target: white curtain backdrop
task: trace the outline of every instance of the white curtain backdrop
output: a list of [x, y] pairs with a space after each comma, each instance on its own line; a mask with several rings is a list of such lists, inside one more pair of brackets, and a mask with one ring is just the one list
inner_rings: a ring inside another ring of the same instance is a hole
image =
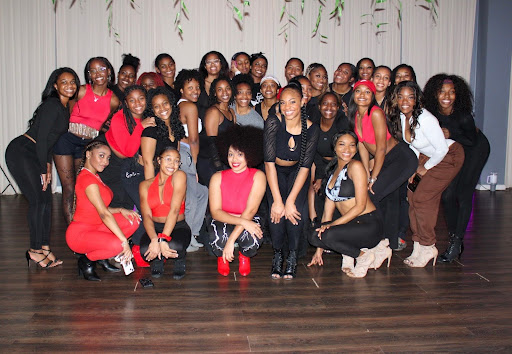
[[[217, 50], [224, 54], [228, 62], [234, 53], [240, 51], [265, 53], [269, 61], [268, 73], [276, 75], [283, 83], [285, 61], [292, 56], [300, 57], [305, 63], [320, 62], [326, 66], [331, 81], [333, 72], [341, 61], [355, 63], [362, 57], [372, 57], [377, 65], [395, 66], [404, 61], [415, 68], [420, 86], [432, 75], [442, 71], [458, 74], [469, 80], [476, 4], [476, 0], [461, 0], [439, 1], [437, 24], [433, 23], [427, 11], [420, 7], [425, 1], [403, 0], [402, 27], [398, 26], [397, 0], [389, 0], [382, 5], [386, 10], [372, 12], [372, 0], [346, 0], [340, 23], [329, 17], [334, 5], [334, 0], [326, 0], [317, 37], [311, 35], [318, 15], [319, 1], [306, 1], [302, 12], [300, 0], [286, 2], [287, 11], [297, 19], [297, 25], [289, 24], [287, 41], [284, 35], [278, 35], [288, 16], [278, 18], [285, 0], [253, 0], [246, 9], [243, 24], [239, 23], [227, 0], [184, 0], [190, 13], [181, 15], [182, 36], [175, 30], [174, 22], [179, 2], [174, 0], [113, 0], [113, 31], [120, 36], [108, 35], [109, 12], [105, 1], [93, 0], [57, 0], [55, 11], [51, 0], [0, 0], [1, 9], [0, 38], [0, 97], [1, 103], [0, 162], [5, 170], [4, 152], [9, 142], [26, 130], [28, 120], [39, 102], [41, 93], [51, 71], [58, 67], [69, 66], [76, 70], [83, 82], [83, 68], [89, 57], [106, 56], [118, 71], [123, 53], [131, 53], [141, 59], [141, 72], [154, 70], [153, 61], [158, 53], [167, 52], [174, 57], [178, 70], [185, 68], [197, 68], [203, 54], [210, 50]], [[381, 27], [382, 33], [377, 34], [376, 23], [389, 23]], [[1, 175], [0, 190], [5, 188], [7, 180]], [[241, 8], [241, 0], [231, 0], [232, 4]], [[362, 22], [372, 20], [370, 16], [361, 17], [373, 13], [375, 17], [372, 24]], [[328, 37], [321, 41], [320, 34]]]

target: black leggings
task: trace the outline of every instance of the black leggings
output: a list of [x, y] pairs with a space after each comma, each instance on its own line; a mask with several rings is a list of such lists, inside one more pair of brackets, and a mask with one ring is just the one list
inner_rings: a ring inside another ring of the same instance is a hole
[[337, 252], [343, 255], [347, 255], [357, 259], [362, 248], [373, 248], [380, 242], [382, 230], [382, 222], [375, 212], [371, 212], [359, 216], [345, 224], [333, 226], [323, 232], [320, 240], [317, 230], [310, 234], [309, 241], [313, 246]]
[[[170, 249], [177, 251], [178, 255], [177, 259], [184, 259], [186, 256], [186, 249], [190, 243], [191, 237], [191, 232], [190, 228], [186, 222], [183, 220], [177, 222], [171, 234], [171, 240], [168, 244]], [[146, 232], [142, 237], [140, 241], [140, 252], [143, 259], [147, 261], [144, 255], [147, 251], [151, 241]], [[165, 225], [164, 223], [160, 223], [154, 222], [155, 230], [157, 234], [162, 232]]]
[[[209, 215], [207, 221], [209, 237], [209, 242], [212, 248], [214, 255], [218, 257], [222, 256], [224, 248], [229, 237], [236, 226], [215, 220]], [[238, 244], [240, 252], [247, 257], [252, 257], [256, 255], [257, 251], [263, 240], [252, 236], [248, 231], [244, 230], [239, 236], [236, 241]], [[254, 216], [252, 221], [261, 226], [260, 221], [260, 216]]]
[[[273, 247], [275, 249], [282, 249], [287, 238], [288, 244], [288, 249], [291, 251], [297, 251], [300, 237], [304, 226], [304, 214], [295, 226], [283, 216], [277, 224], [270, 221], [269, 226]], [[275, 165], [277, 173], [278, 184], [283, 203], [285, 203], [292, 188], [295, 178], [297, 166], [291, 166], [287, 167]], [[297, 196], [295, 203], [297, 211], [301, 212], [305, 209], [307, 201], [307, 193], [309, 185], [309, 172], [308, 174], [308, 178], [302, 187]], [[269, 214], [270, 214], [273, 202], [273, 196], [267, 184], [267, 196], [269, 207]]]
[[447, 188], [442, 195], [442, 201], [449, 234], [453, 232], [458, 238], [463, 238], [472, 212], [472, 199], [474, 191], [480, 177], [480, 175], [490, 153], [490, 146], [488, 141], [484, 134], [480, 131], [477, 135], [475, 145], [464, 149], [465, 155], [464, 163], [460, 171]]
[[8, 168], [14, 178], [22, 193], [27, 199], [29, 203], [29, 207], [27, 217], [30, 234], [30, 248], [37, 250], [41, 249], [43, 245], [49, 245], [49, 241], [51, 225], [51, 217], [52, 203], [51, 186], [49, 185], [46, 191], [42, 191], [41, 176], [40, 167], [36, 151], [36, 144], [24, 136], [19, 136], [12, 141], [7, 147], [5, 157]]

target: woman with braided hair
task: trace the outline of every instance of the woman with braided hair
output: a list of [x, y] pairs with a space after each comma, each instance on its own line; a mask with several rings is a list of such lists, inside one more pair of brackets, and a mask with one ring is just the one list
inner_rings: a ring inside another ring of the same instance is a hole
[[[303, 211], [307, 200], [307, 196], [309, 173], [315, 154], [319, 132], [318, 126], [307, 119], [305, 103], [300, 83], [292, 80], [283, 90], [280, 97], [280, 114], [269, 116], [265, 122], [264, 137], [264, 153], [265, 169], [268, 182], [267, 196], [271, 213], [271, 222], [269, 226], [274, 250], [271, 275], [275, 279], [292, 279], [296, 276], [297, 256], [298, 245], [304, 222], [299, 211]], [[286, 267], [283, 273], [283, 248], [286, 242], [289, 250]]]
[[112, 190], [104, 184], [98, 174], [108, 166], [111, 155], [111, 150], [107, 144], [99, 140], [95, 140], [88, 144], [85, 148], [75, 188], [76, 194], [76, 208], [73, 219], [66, 232], [66, 241], [70, 249], [83, 255], [78, 259], [79, 273], [83, 275], [86, 280], [97, 281], [101, 280], [95, 272], [95, 264], [98, 260], [104, 269], [111, 272], [107, 259], [122, 254], [125, 260], [131, 260], [132, 254], [127, 240], [139, 226], [141, 218], [135, 211], [122, 208], [113, 208], [109, 206], [113, 196]]

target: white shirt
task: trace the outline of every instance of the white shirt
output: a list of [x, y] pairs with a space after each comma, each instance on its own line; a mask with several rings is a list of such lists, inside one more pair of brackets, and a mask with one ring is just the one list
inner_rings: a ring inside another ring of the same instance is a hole
[[[443, 160], [454, 140], [450, 139], [445, 139], [443, 132], [436, 117], [424, 108], [418, 119], [418, 124], [414, 130], [415, 136], [412, 142], [408, 142], [405, 137], [405, 129], [406, 118], [404, 114], [400, 112], [400, 116], [403, 135], [403, 140], [407, 143], [417, 156], [421, 153], [431, 158], [425, 162], [424, 167], [428, 170], [434, 167]], [[412, 116], [408, 121], [412, 125]]]

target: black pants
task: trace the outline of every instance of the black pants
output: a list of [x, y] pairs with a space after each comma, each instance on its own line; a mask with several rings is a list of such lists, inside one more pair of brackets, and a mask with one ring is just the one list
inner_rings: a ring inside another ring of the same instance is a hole
[[384, 160], [382, 168], [375, 183], [372, 188], [375, 194], [369, 193], [371, 200], [375, 205], [379, 214], [384, 223], [383, 233], [382, 237], [389, 239], [391, 248], [398, 248], [398, 239], [400, 220], [400, 194], [399, 189], [416, 170], [418, 166], [418, 160], [414, 152], [403, 142], [399, 142], [396, 146], [387, 153]]
[[[304, 218], [302, 215], [300, 220], [299, 220], [297, 225], [294, 225], [283, 217], [281, 219], [277, 224], [270, 222], [269, 226], [273, 247], [275, 249], [282, 249], [286, 240], [289, 251], [297, 251], [300, 237], [304, 226]], [[295, 180], [297, 165], [287, 167], [275, 165], [277, 173], [278, 184], [283, 203], [285, 203], [291, 189]], [[307, 202], [307, 193], [309, 185], [309, 172], [308, 174], [308, 178], [299, 192], [295, 201], [296, 208], [300, 213], [305, 209]], [[270, 189], [267, 184], [267, 197], [269, 205], [269, 215], [274, 200]]]
[[[227, 224], [216, 220], [209, 216], [207, 221], [209, 236], [209, 242], [212, 248], [214, 255], [218, 257], [222, 257], [223, 251], [230, 234], [234, 231], [235, 225]], [[239, 236], [236, 241], [238, 244], [240, 252], [247, 257], [252, 257], [256, 255], [257, 251], [263, 240], [252, 236], [248, 231], [244, 230]], [[255, 215], [252, 221], [261, 226], [259, 216]]]
[[49, 245], [49, 240], [51, 225], [51, 217], [52, 203], [51, 186], [49, 185], [46, 191], [42, 191], [41, 176], [40, 167], [36, 152], [36, 144], [24, 136], [19, 136], [10, 142], [6, 150], [5, 159], [10, 172], [14, 178], [22, 193], [28, 199], [29, 207], [27, 217], [30, 235], [30, 248], [37, 250], [41, 249], [41, 245]]
[[313, 246], [334, 251], [343, 255], [347, 255], [357, 259], [362, 248], [373, 248], [380, 242], [382, 230], [382, 222], [375, 212], [371, 212], [357, 217], [349, 222], [345, 224], [333, 226], [323, 232], [320, 240], [317, 230], [310, 234], [309, 241]]
[[[121, 168], [121, 179], [122, 185], [131, 200], [132, 204], [135, 204], [137, 210], [141, 211], [140, 202], [139, 188], [139, 184], [144, 180], [144, 170], [143, 166], [139, 164], [135, 158], [128, 158], [123, 161]], [[140, 240], [145, 231], [144, 227], [142, 222], [141, 222], [138, 229], [136, 230], [131, 239], [135, 245], [140, 245]]]
[[465, 155], [464, 163], [460, 171], [447, 188], [442, 195], [442, 201], [449, 233], [454, 233], [458, 238], [463, 238], [472, 212], [472, 199], [474, 191], [480, 177], [481, 172], [486, 162], [490, 152], [490, 146], [488, 141], [484, 134], [480, 131], [477, 136], [475, 145], [464, 149]]
[[[177, 222], [170, 236], [173, 238], [168, 243], [170, 249], [177, 251], [178, 255], [177, 259], [182, 259], [186, 257], [186, 249], [190, 243], [191, 235], [191, 231], [187, 223], [183, 220]], [[147, 261], [144, 255], [147, 251], [151, 241], [146, 232], [142, 237], [140, 241], [140, 252], [143, 259]], [[155, 230], [157, 234], [162, 232], [165, 225], [164, 223], [160, 223], [154, 222]]]

